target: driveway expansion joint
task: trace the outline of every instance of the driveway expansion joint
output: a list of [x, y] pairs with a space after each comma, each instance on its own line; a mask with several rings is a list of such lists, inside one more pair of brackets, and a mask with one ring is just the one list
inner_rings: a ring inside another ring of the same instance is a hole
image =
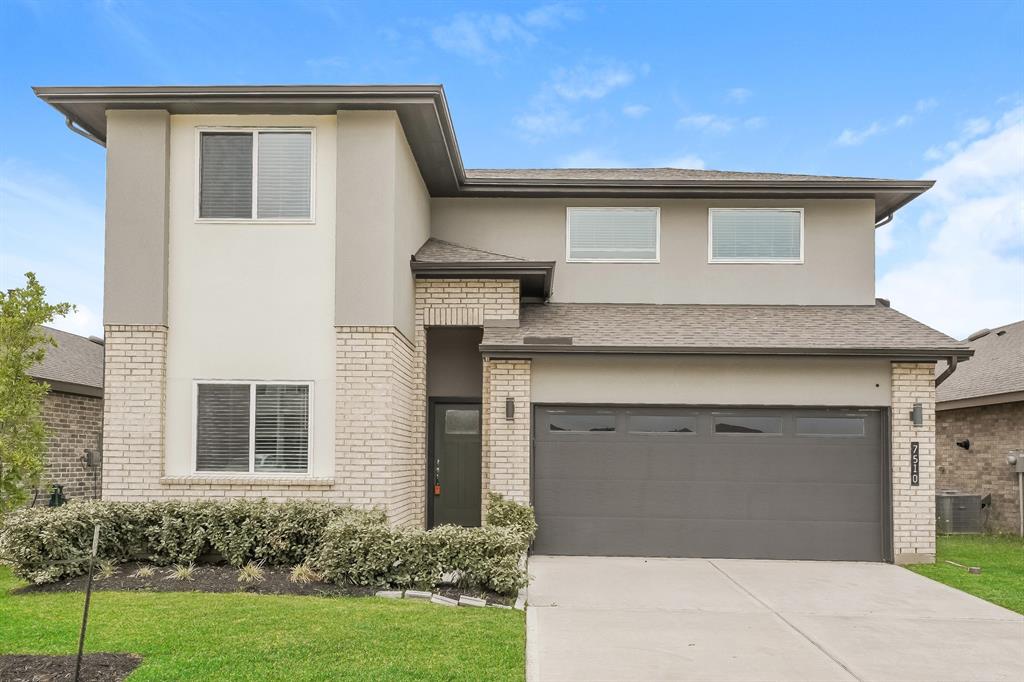
[[768, 610], [786, 625], [839, 666], [858, 682], [864, 682], [863, 678], [859, 676], [842, 661], [825, 647], [794, 624], [772, 606], [758, 597], [721, 567], [713, 560], [708, 560], [709, 564], [751, 598]]

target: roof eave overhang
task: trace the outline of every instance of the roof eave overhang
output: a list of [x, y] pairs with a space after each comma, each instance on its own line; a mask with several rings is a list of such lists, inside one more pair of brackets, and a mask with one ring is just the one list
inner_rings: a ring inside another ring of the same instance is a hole
[[417, 278], [444, 278], [519, 279], [523, 288], [523, 294], [530, 298], [548, 299], [551, 294], [555, 261], [478, 262], [448, 263], [426, 262], [413, 260], [409, 265]]
[[487, 181], [469, 178], [459, 187], [459, 196], [478, 197], [520, 197], [524, 198], [591, 197], [624, 198], [738, 198], [761, 199], [796, 198], [851, 199], [860, 198], [874, 199], [876, 203], [875, 217], [876, 222], [890, 215], [935, 185], [933, 180], [838, 180], [832, 181], [764, 180], [759, 181], [739, 180], [627, 180], [612, 182], [601, 180], [554, 180], [550, 181], [520, 180]]
[[161, 109], [173, 114], [329, 114], [341, 110], [394, 110], [398, 115], [429, 192], [433, 197], [478, 197], [737, 198], [870, 198], [876, 200], [876, 222], [888, 216], [933, 186], [933, 181], [839, 179], [826, 181], [782, 180], [571, 180], [561, 179], [467, 178], [442, 85], [296, 85], [240, 86], [73, 86], [32, 88], [38, 97], [58, 110], [65, 118], [100, 141], [106, 141], [106, 111], [112, 109]]
[[960, 348], [940, 349], [858, 348], [765, 348], [743, 347], [675, 347], [653, 346], [580, 346], [556, 344], [480, 344], [480, 352], [495, 357], [512, 357], [542, 354], [643, 355], [709, 355], [732, 356], [742, 355], [767, 356], [863, 357], [872, 357], [904, 362], [931, 362], [954, 357], [964, 360], [973, 354], [973, 350]]

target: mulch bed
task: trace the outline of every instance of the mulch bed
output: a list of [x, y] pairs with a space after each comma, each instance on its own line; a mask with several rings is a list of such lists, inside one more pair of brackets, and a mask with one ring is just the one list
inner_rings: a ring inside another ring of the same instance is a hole
[[[264, 580], [258, 583], [248, 584], [238, 582], [238, 569], [224, 565], [197, 565], [191, 582], [170, 578], [171, 567], [155, 567], [154, 575], [147, 578], [134, 577], [135, 570], [146, 564], [126, 563], [116, 567], [113, 575], [106, 578], [94, 578], [93, 591], [244, 593], [279, 595], [334, 596], [373, 596], [375, 588], [352, 585], [339, 585], [328, 582], [295, 583], [289, 580], [290, 569], [264, 567]], [[30, 585], [13, 590], [14, 594], [85, 591], [87, 579], [84, 575], [60, 581], [38, 585]], [[435, 593], [456, 599], [461, 595], [485, 598], [490, 603], [512, 605], [516, 599], [485, 590], [443, 586], [434, 588]]]
[[[74, 655], [59, 656], [53, 655], [18, 655], [0, 655], [0, 680], [7, 682], [61, 682], [73, 680], [76, 660]], [[138, 655], [123, 653], [95, 653], [83, 655], [80, 680], [84, 682], [119, 682], [123, 680], [142, 663], [142, 658]]]

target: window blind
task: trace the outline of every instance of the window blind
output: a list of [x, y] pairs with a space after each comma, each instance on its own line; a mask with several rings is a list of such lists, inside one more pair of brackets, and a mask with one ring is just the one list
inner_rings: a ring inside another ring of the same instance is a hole
[[310, 218], [311, 150], [311, 135], [307, 132], [258, 132], [257, 218]]
[[305, 385], [290, 385], [269, 384], [256, 386], [255, 449], [255, 472], [306, 472], [308, 464], [309, 412], [309, 387]]
[[233, 472], [249, 470], [250, 404], [250, 384], [201, 384], [197, 387], [196, 444], [196, 471]]
[[200, 200], [199, 214], [201, 218], [238, 218], [247, 219], [252, 217], [252, 181], [253, 177], [252, 160], [253, 137], [251, 133], [213, 132], [202, 132], [201, 139]]
[[570, 208], [569, 213], [569, 235], [568, 256], [569, 260], [653, 261], [658, 259], [658, 212], [655, 208], [615, 209], [589, 208]]
[[794, 210], [775, 209], [755, 210], [728, 210], [716, 209], [711, 211], [712, 260], [763, 261], [801, 261], [801, 212]]

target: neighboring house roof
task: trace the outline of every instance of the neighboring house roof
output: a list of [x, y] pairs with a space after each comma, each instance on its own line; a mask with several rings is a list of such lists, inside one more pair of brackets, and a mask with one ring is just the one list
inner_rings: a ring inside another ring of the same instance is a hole
[[165, 110], [172, 114], [334, 114], [340, 110], [393, 110], [397, 115], [431, 196], [474, 196], [667, 198], [682, 197], [751, 198], [873, 198], [876, 221], [887, 217], [935, 184], [927, 180], [903, 180], [764, 173], [748, 173], [675, 169], [464, 169], [443, 86], [439, 85], [235, 85], [231, 86], [104, 86], [34, 87], [35, 94], [63, 114], [69, 126], [103, 144], [106, 138], [106, 111], [113, 109], [144, 109]]
[[411, 270], [420, 278], [475, 277], [510, 279], [519, 279], [522, 295], [525, 300], [545, 300], [550, 297], [555, 261], [529, 261], [519, 257], [485, 251], [433, 238], [426, 241], [411, 259]]
[[49, 346], [43, 362], [30, 369], [29, 375], [50, 384], [53, 390], [101, 397], [103, 385], [103, 360], [104, 348], [102, 344], [81, 336], [44, 326], [45, 332], [56, 341], [57, 347]]
[[634, 353], [809, 355], [864, 355], [906, 359], [932, 359], [970, 356], [969, 347], [885, 305], [753, 305], [552, 303], [544, 305], [523, 305], [519, 328], [486, 328], [481, 346], [484, 351], [499, 354], [589, 352]]
[[966, 340], [975, 353], [970, 362], [959, 365], [957, 369], [937, 390], [937, 399], [939, 403], [977, 398], [1003, 397], [1009, 400], [1024, 400], [1024, 320], [972, 335]]

